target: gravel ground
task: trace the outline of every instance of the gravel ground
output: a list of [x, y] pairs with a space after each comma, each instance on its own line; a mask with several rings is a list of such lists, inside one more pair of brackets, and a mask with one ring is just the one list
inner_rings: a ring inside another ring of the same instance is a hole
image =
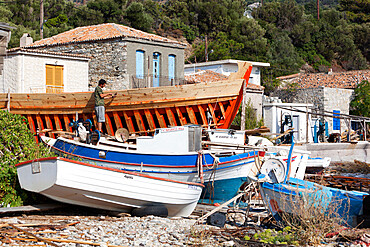
[[[17, 227], [26, 231], [31, 234], [25, 233], [5, 225], [0, 230], [0, 235], [3, 246], [45, 246], [45, 242], [41, 241], [29, 241], [32, 237], [30, 234], [51, 242], [61, 246], [187, 246], [191, 245], [202, 246], [226, 246], [213, 237], [205, 237], [197, 232], [207, 229], [214, 229], [218, 227], [206, 225], [194, 225], [195, 219], [175, 218], [164, 218], [152, 216], [140, 217], [122, 217], [100, 216], [66, 216], [50, 215], [46, 216], [38, 215], [24, 215], [19, 217], [5, 217], [0, 219], [0, 224], [10, 223]], [[53, 246], [49, 244], [46, 246]]]

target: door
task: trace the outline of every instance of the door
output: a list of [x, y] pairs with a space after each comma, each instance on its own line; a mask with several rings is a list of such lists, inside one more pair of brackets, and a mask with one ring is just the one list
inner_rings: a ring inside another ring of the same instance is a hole
[[159, 87], [160, 73], [160, 54], [156, 52], [154, 53], [153, 54], [153, 87]]

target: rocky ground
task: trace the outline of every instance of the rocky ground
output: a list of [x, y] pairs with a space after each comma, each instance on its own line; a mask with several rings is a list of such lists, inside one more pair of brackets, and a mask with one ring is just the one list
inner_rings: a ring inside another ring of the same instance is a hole
[[[193, 215], [187, 218], [163, 218], [154, 216], [134, 217], [124, 214], [116, 215], [101, 213], [84, 208], [74, 207], [65, 207], [56, 212], [52, 212], [33, 214], [24, 214], [0, 217], [0, 236], [1, 246], [104, 246], [108, 247], [125, 246], [288, 246], [283, 244], [275, 245], [260, 242], [252, 239], [248, 241], [243, 240], [245, 235], [253, 236], [253, 234], [264, 229], [258, 222], [247, 226], [235, 226], [229, 221], [225, 226], [220, 227], [203, 224], [195, 224], [198, 216]], [[346, 237], [351, 241], [338, 241], [338, 235], [328, 239], [321, 246], [370, 246], [370, 230], [357, 230]]]

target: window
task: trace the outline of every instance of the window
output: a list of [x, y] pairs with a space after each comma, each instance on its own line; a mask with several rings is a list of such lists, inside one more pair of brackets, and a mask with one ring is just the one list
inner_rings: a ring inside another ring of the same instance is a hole
[[64, 91], [63, 76], [63, 66], [55, 65], [46, 65], [46, 93], [55, 93], [62, 92]]
[[174, 80], [175, 76], [175, 55], [169, 55], [168, 60], [168, 73], [169, 81], [172, 82], [170, 81]]
[[137, 50], [136, 53], [136, 78], [143, 79], [144, 79], [144, 51], [140, 50]]
[[[337, 118], [333, 117], [333, 130], [339, 130], [340, 132], [340, 118]], [[340, 116], [340, 111], [338, 110], [333, 110], [333, 116]]]

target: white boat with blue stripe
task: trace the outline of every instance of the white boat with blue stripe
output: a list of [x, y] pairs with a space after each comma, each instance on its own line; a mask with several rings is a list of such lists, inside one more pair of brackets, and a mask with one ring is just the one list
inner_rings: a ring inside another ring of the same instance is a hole
[[[255, 150], [247, 149], [233, 149], [211, 150], [202, 148], [202, 128], [198, 126], [180, 126], [178, 127], [157, 129], [154, 136], [147, 136], [137, 137], [135, 144], [118, 142], [101, 138], [98, 144], [94, 145], [71, 139], [59, 137], [57, 139], [41, 136], [42, 140], [61, 156], [80, 160], [87, 163], [105, 167], [141, 173], [161, 178], [169, 179], [186, 182], [204, 182], [206, 187], [203, 191], [202, 198], [207, 200], [204, 202], [221, 202], [226, 201], [236, 195], [243, 184], [249, 182], [248, 177], [255, 175], [258, 169], [255, 161], [258, 160], [260, 152]], [[225, 138], [232, 138], [236, 135], [235, 131], [224, 130]]]

